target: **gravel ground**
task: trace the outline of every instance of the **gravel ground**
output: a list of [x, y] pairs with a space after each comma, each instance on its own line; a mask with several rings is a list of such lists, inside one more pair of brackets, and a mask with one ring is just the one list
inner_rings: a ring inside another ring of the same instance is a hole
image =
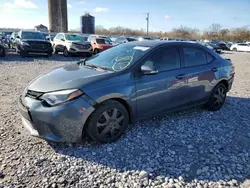
[[40, 57], [21, 58], [11, 53], [7, 58], [0, 59], [0, 172], [0, 187], [101, 187], [137, 187], [237, 187], [250, 187], [250, 76], [250, 53], [235, 53], [227, 52], [222, 55], [232, 59], [236, 67], [236, 75], [234, 84], [232, 89], [228, 94], [225, 106], [218, 112], [209, 112], [198, 108], [176, 113], [166, 114], [165, 116], [150, 118], [132, 125], [125, 135], [118, 141], [110, 144], [100, 145], [94, 144], [88, 139], [78, 145], [49, 143], [40, 139], [31, 137], [23, 127], [17, 108], [17, 99], [28, 83], [39, 74], [65, 64], [74, 62], [80, 58], [65, 58], [58, 55], [48, 59]]

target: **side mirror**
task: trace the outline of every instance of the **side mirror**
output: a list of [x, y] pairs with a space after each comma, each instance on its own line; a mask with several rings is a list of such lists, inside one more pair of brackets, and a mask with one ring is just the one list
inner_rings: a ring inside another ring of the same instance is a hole
[[141, 68], [141, 73], [144, 75], [153, 75], [158, 73], [158, 69], [157, 71], [154, 66], [148, 65], [142, 65]]
[[66, 40], [62, 38], [61, 41], [65, 41]]
[[96, 42], [93, 42], [94, 45], [96, 45]]
[[15, 38], [11, 37], [11, 41], [12, 40]]
[[2, 36], [2, 39], [4, 39], [6, 38]]

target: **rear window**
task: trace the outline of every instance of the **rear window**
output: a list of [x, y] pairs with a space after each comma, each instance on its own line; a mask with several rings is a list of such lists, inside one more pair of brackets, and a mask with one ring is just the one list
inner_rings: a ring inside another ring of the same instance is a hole
[[109, 40], [105, 39], [96, 39], [96, 42], [99, 44], [111, 44]]

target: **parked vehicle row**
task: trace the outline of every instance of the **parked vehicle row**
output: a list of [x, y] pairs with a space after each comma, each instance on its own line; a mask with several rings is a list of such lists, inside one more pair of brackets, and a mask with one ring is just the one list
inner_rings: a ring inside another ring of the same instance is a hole
[[[84, 55], [88, 57], [101, 52], [114, 46], [124, 43], [135, 41], [146, 41], [150, 40], [169, 41], [187, 41], [191, 43], [200, 43], [204, 45], [218, 53], [222, 53], [222, 50], [244, 51], [249, 52], [250, 50], [250, 44], [246, 43], [241, 43], [225, 42], [217, 40], [209, 40], [199, 41], [195, 39], [172, 38], [166, 37], [159, 38], [159, 37], [142, 36], [140, 37], [121, 36], [117, 36], [110, 38], [109, 36], [92, 34], [90, 35], [84, 34], [62, 33], [46, 33], [34, 31], [30, 31], [20, 30], [22, 31], [12, 33], [5, 37], [1, 42], [5, 44], [10, 48], [14, 49], [23, 57], [27, 56], [30, 54], [44, 54], [50, 57], [53, 51], [56, 55], [61, 51], [65, 57], [72, 55]], [[3, 53], [3, 50], [0, 52]]]

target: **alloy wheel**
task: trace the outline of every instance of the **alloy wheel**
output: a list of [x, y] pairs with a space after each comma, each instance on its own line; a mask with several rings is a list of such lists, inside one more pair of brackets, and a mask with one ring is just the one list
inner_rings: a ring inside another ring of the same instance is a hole
[[99, 118], [97, 122], [97, 130], [99, 135], [104, 138], [112, 138], [116, 136], [121, 130], [123, 126], [124, 116], [117, 108], [113, 108], [104, 111]]
[[226, 93], [225, 88], [221, 87], [218, 87], [214, 94], [214, 98], [213, 102], [215, 107], [217, 108], [223, 105], [226, 97]]

